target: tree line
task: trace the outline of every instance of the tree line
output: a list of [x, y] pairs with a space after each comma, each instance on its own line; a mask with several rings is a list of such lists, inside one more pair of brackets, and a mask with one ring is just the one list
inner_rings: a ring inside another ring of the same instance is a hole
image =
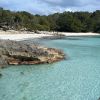
[[45, 16], [47, 15], [34, 15], [25, 11], [18, 12], [14, 12], [9, 10], [5, 10], [2, 8], [0, 8], [0, 27], [6, 27], [8, 29], [13, 29], [17, 30], [24, 29], [31, 31], [37, 31], [35, 30], [44, 31], [52, 31], [69, 32], [95, 32], [100, 33], [100, 10], [96, 10], [95, 12], [70, 12], [56, 13], [49, 15]]

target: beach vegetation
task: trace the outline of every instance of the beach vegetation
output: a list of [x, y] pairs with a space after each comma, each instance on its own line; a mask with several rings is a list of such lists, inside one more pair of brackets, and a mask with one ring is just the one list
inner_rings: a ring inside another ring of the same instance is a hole
[[2, 8], [0, 8], [0, 28], [3, 28], [3, 30], [11, 29], [18, 30], [23, 29], [27, 29], [29, 31], [37, 31], [35, 30], [44, 31], [52, 31], [69, 32], [95, 32], [100, 33], [100, 10], [98, 10], [94, 12], [69, 12], [57, 13], [49, 15], [34, 15], [25, 11], [15, 12], [8, 10], [6, 10]]

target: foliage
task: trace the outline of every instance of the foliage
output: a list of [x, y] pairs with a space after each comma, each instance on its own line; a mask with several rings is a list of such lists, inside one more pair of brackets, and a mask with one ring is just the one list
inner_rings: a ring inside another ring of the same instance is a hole
[[7, 29], [13, 29], [17, 30], [24, 29], [37, 31], [35, 30], [46, 31], [55, 31], [72, 32], [96, 32], [100, 33], [100, 10], [98, 10], [92, 13], [88, 12], [70, 12], [56, 13], [51, 15], [45, 16], [38, 15], [34, 15], [24, 11], [20, 12], [14, 12], [7, 10], [2, 9], [4, 8], [0, 8], [0, 25], [1, 29], [3, 27]]

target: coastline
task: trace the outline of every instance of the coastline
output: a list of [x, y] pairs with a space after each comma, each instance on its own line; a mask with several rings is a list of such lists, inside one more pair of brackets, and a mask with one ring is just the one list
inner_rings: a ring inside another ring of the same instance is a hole
[[36, 45], [33, 43], [34, 44], [29, 44], [22, 42], [18, 41], [6, 40], [0, 40], [0, 68], [1, 68], [8, 65], [28, 65], [41, 64], [50, 63], [57, 62], [61, 60], [65, 59], [65, 54], [60, 50], [52, 48], [48, 48], [40, 45]]
[[66, 37], [75, 36], [100, 36], [100, 34], [98, 33], [91, 33], [93, 32], [85, 33], [75, 33], [61, 32], [53, 32], [41, 31], [38, 33], [31, 32], [21, 31], [13, 31], [15, 30], [7, 31], [1, 31], [0, 29], [0, 39], [8, 40], [12, 40], [19, 41], [30, 39], [45, 38], [45, 39], [48, 38], [52, 39], [56, 38], [54, 39], [59, 38], [64, 38], [66, 35]]
[[[11, 30], [13, 31], [0, 31], [0, 42], [1, 40], [0, 57], [1, 57], [0, 60], [1, 60], [0, 64], [1, 66], [6, 65], [19, 65], [26, 64], [24, 65], [36, 64], [51, 63], [59, 61], [65, 59], [65, 54], [61, 51], [57, 49], [51, 48], [47, 48], [40, 45], [39, 46], [37, 42], [35, 42], [35, 39], [63, 39], [67, 37], [76, 36], [100, 36], [100, 34], [94, 33], [72, 33], [56, 32], [51, 32], [41, 31], [38, 33], [24, 31], [20, 32], [22, 31], [17, 31]], [[23, 41], [26, 40], [31, 40], [32, 38], [34, 42], [31, 44]], [[13, 54], [11, 53], [12, 51], [13, 53]], [[34, 57], [35, 54], [35, 59]], [[40, 54], [41, 52], [41, 56]]]
[[46, 36], [49, 37], [47, 36], [51, 36], [53, 35], [39, 34], [32, 32], [22, 31], [24, 32], [18, 31], [11, 30], [13, 31], [0, 31], [0, 39], [7, 40], [21, 41], [23, 40], [32, 39], [41, 38]]

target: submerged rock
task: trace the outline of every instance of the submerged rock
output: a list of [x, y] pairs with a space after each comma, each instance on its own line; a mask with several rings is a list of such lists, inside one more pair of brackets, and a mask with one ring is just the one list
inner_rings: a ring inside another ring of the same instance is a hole
[[21, 42], [12, 41], [8, 40], [0, 40], [0, 67], [4, 66], [5, 65], [15, 65], [28, 64], [26, 65], [35, 64], [50, 63], [58, 61], [62, 59], [64, 59], [64, 55], [62, 51], [56, 49], [43, 47], [42, 46], [38, 46], [33, 44], [34, 45], [25, 44]]
[[97, 99], [100, 100], [100, 97]]
[[2, 75], [0, 72], [0, 77], [1, 79]]

